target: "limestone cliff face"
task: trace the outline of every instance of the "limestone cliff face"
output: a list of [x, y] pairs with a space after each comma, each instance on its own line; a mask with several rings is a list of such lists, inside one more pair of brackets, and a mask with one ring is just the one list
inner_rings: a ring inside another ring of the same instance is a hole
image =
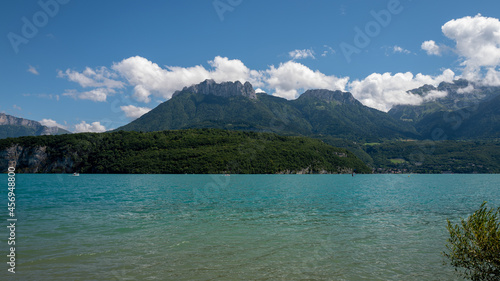
[[40, 123], [32, 120], [22, 119], [24, 118], [19, 118], [9, 115], [3, 114], [5, 113], [0, 113], [0, 125], [4, 125], [23, 126], [30, 127], [36, 129], [43, 126]]
[[239, 95], [247, 97], [251, 99], [257, 99], [257, 96], [252, 86], [249, 82], [242, 83], [238, 81], [234, 82], [224, 82], [219, 84], [212, 80], [206, 80], [199, 84], [193, 85], [189, 87], [184, 87], [182, 91], [176, 91], [173, 96], [174, 96], [182, 92], [196, 93], [200, 93], [206, 95], [212, 94], [212, 95], [224, 97], [236, 96]]
[[18, 145], [14, 145], [6, 149], [0, 151], [0, 172], [5, 173], [9, 167], [9, 163], [16, 162], [16, 172], [23, 173], [72, 173], [74, 168], [74, 162], [72, 159], [71, 154], [58, 157], [53, 157], [45, 146], [40, 146], [27, 148]]

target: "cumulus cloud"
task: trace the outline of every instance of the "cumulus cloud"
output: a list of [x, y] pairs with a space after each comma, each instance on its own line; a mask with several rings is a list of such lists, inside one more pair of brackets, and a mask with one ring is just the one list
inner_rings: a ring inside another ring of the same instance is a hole
[[127, 117], [136, 119], [137, 118], [138, 118], [150, 111], [151, 111], [151, 108], [143, 107], [139, 107], [132, 105], [129, 105], [125, 106], [120, 106], [120, 109], [124, 112]]
[[295, 49], [297, 50], [290, 51], [289, 54], [290, 58], [294, 60], [309, 58], [311, 58], [315, 59], [314, 52], [314, 51], [310, 49], [305, 49], [301, 50]]
[[[354, 97], [361, 101], [364, 105], [384, 111], [388, 111], [393, 105], [400, 104], [407, 104], [414, 105], [422, 103], [425, 98], [407, 91], [423, 86], [426, 84], [437, 86], [440, 82], [445, 81], [452, 82], [455, 78], [455, 73], [447, 68], [440, 76], [432, 76], [420, 74], [415, 75], [410, 72], [393, 74], [389, 73], [380, 74], [375, 72], [362, 80], [355, 80], [349, 83], [348, 87]], [[443, 94], [432, 93], [429, 99]]]
[[34, 67], [35, 66], [29, 65], [29, 69], [28, 67], [27, 71], [35, 75], [39, 75], [39, 74], [38, 70]]
[[125, 82], [118, 80], [118, 75], [114, 72], [105, 67], [101, 67], [94, 69], [86, 67], [84, 71], [80, 72], [68, 69], [65, 71], [58, 71], [58, 77], [65, 78], [70, 81], [77, 83], [83, 88], [95, 88], [87, 91], [78, 91], [74, 89], [68, 90], [62, 96], [69, 96], [77, 99], [90, 100], [98, 102], [105, 102], [108, 96], [116, 93], [116, 89], [121, 89], [125, 87]]
[[[295, 99], [302, 93], [309, 89], [350, 90], [356, 98], [366, 105], [382, 110], [388, 110], [395, 104], [417, 104], [424, 101], [424, 97], [411, 94], [406, 91], [428, 84], [436, 85], [443, 81], [451, 81], [456, 77], [452, 70], [446, 70], [437, 77], [420, 74], [415, 75], [410, 72], [393, 74], [389, 73], [380, 74], [374, 73], [363, 79], [356, 80], [349, 83], [349, 77], [338, 77], [334, 75], [328, 75], [293, 60], [281, 63], [277, 66], [272, 65], [263, 70], [251, 70], [242, 61], [218, 56], [208, 62], [209, 68], [199, 65], [190, 67], [170, 66], [161, 66], [143, 57], [134, 56], [113, 64], [110, 68], [102, 67], [94, 69], [87, 68], [81, 73], [70, 70], [58, 73], [59, 75], [77, 83], [84, 88], [93, 87], [93, 89], [81, 90], [67, 90], [63, 95], [75, 98], [102, 102], [106, 101], [108, 96], [117, 93], [119, 88], [123, 87], [130, 90], [135, 100], [146, 103], [150, 102], [154, 97], [162, 99], [170, 99], [174, 92], [188, 86], [199, 83], [207, 79], [213, 79], [217, 82], [233, 81], [250, 82], [260, 92], [266, 92], [270, 94], [288, 99]], [[150, 109], [146, 107], [140, 107], [135, 106], [122, 106], [121, 110], [130, 118], [137, 118]], [[499, 75], [492, 69], [489, 80], [500, 82]], [[407, 50], [394, 45], [393, 51], [405, 53]]]
[[257, 71], [248, 69], [240, 60], [230, 60], [227, 58], [218, 56], [213, 60], [208, 62], [212, 69], [208, 70], [204, 67], [200, 65], [192, 67], [187, 67], [167, 66], [163, 68], [156, 64], [142, 57], [137, 56], [125, 59], [118, 63], [113, 64], [112, 68], [127, 80], [128, 83], [134, 87], [134, 98], [139, 101], [147, 103], [151, 101], [151, 96], [157, 96], [168, 100], [176, 90], [180, 90], [184, 87], [199, 83], [207, 79], [213, 79], [217, 82], [232, 81], [250, 82], [255, 86], [259, 86], [261, 82], [259, 78], [261, 74]]
[[482, 81], [483, 84], [493, 86], [500, 86], [500, 72], [496, 71], [494, 68], [489, 68], [483, 80]]
[[461, 94], [465, 94], [473, 92], [475, 88], [474, 87], [472, 84], [469, 84], [467, 87], [463, 88], [461, 88], [457, 89], [457, 93]]
[[55, 120], [49, 119], [42, 119], [42, 120], [38, 122], [44, 126], [51, 127], [58, 127], [63, 129], [67, 129], [67, 126], [62, 125], [57, 123]]
[[212, 66], [214, 70], [210, 72], [210, 78], [215, 80], [216, 82], [237, 81], [244, 82], [248, 81], [255, 86], [262, 86], [261, 78], [262, 76], [261, 71], [251, 70], [244, 65], [244, 63], [239, 60], [230, 60], [226, 57], [217, 56], [213, 61], [209, 61], [209, 64]]
[[101, 125], [100, 122], [94, 122], [90, 124], [88, 124], [84, 121], [83, 120], [80, 124], [76, 124], [75, 127], [75, 133], [90, 132], [94, 132], [98, 133], [101, 132], [105, 132], [106, 130], [105, 126]]
[[109, 71], [106, 67], [102, 67], [95, 69], [89, 68], [91, 67], [87, 67], [83, 72], [79, 72], [72, 70], [68, 69], [65, 71], [58, 71], [58, 77], [67, 79], [70, 81], [78, 83], [81, 87], [85, 88], [89, 87], [115, 89], [122, 88], [125, 86], [123, 82], [116, 79], [117, 77], [116, 73]]
[[467, 67], [474, 69], [481, 67], [487, 67], [498, 66], [500, 63], [500, 22], [497, 18], [483, 17], [480, 13], [474, 17], [469, 16], [458, 19], [451, 20], [442, 26], [442, 31], [446, 37], [456, 41], [456, 52], [464, 59], [463, 64]]
[[441, 47], [438, 46], [435, 41], [431, 40], [429, 40], [424, 42], [423, 42], [421, 46], [421, 49], [427, 52], [428, 55], [435, 55], [440, 56], [442, 51]]
[[449, 92], [445, 91], [431, 90], [430, 92], [426, 94], [423, 98], [424, 101], [430, 101], [445, 97], [449, 94], [447, 93]]
[[316, 88], [334, 90], [344, 90], [349, 79], [348, 77], [340, 78], [333, 76], [329, 76], [324, 74], [319, 71], [314, 71], [302, 64], [292, 61], [287, 61], [289, 62], [279, 64], [279, 67], [271, 66], [266, 72], [267, 77], [264, 79], [267, 86], [275, 91], [274, 95], [288, 99], [293, 99], [297, 98], [299, 94], [298, 90]]
[[63, 96], [68, 96], [72, 97], [76, 99], [89, 100], [99, 102], [105, 102], [109, 94], [114, 93], [114, 90], [110, 89], [102, 88], [97, 88], [99, 89], [95, 89], [88, 91], [83, 92], [79, 92], [75, 90], [67, 90], [64, 94], [63, 92]]
[[[496, 86], [500, 86], [500, 78], [496, 69], [500, 66], [500, 20], [496, 18], [486, 17], [479, 14], [473, 17], [469, 16], [451, 20], [444, 24], [441, 29], [444, 35], [457, 43], [453, 51], [460, 56], [464, 68], [461, 77], [473, 81], [478, 81], [482, 84]], [[426, 50], [428, 54], [435, 55], [440, 55], [444, 49], [449, 47], [438, 46], [432, 39], [422, 44], [422, 49]]]

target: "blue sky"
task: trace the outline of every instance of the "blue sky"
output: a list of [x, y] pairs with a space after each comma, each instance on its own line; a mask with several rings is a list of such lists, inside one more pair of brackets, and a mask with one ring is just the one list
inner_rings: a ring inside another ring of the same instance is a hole
[[0, 112], [64, 127], [71, 131], [103, 131], [124, 125], [171, 97], [173, 91], [209, 78], [219, 81], [249, 80], [256, 89], [292, 100], [309, 88], [323, 88], [349, 91], [364, 104], [382, 110], [387, 110], [395, 104], [415, 104], [446, 93], [436, 93], [424, 98], [405, 92], [419, 86], [464, 78], [491, 85], [500, 85], [500, 1], [429, 1], [425, 0], [341, 1], [271, 1], [249, 0], [141, 1], [41, 0], [37, 1], [1, 1], [0, 6], [0, 32], [3, 36], [0, 45], [0, 76], [2, 80]]

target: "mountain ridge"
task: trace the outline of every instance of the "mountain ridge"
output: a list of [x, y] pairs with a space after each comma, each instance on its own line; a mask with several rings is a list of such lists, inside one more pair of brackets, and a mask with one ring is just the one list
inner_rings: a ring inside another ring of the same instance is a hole
[[198, 84], [192, 85], [188, 87], [184, 87], [182, 90], [174, 92], [173, 97], [183, 92], [198, 93], [202, 94], [207, 95], [211, 94], [217, 96], [226, 97], [235, 96], [239, 95], [247, 97], [251, 99], [258, 99], [252, 85], [248, 81], [243, 84], [240, 81], [216, 83], [213, 79], [208, 79]]
[[67, 134], [71, 132], [65, 130], [58, 127], [51, 127], [45, 126], [40, 123], [36, 121], [17, 117], [3, 113], [0, 113], [0, 139], [11, 137], [29, 136], [50, 135]]
[[[215, 128], [233, 130], [268, 131], [284, 135], [327, 136], [365, 142], [377, 142], [385, 140], [410, 139], [422, 140], [435, 138], [436, 129], [445, 132], [446, 139], [462, 139], [495, 138], [500, 137], [494, 125], [496, 120], [500, 120], [500, 113], [495, 111], [495, 107], [500, 108], [500, 87], [491, 87], [461, 79], [451, 82], [441, 82], [438, 86], [426, 85], [407, 92], [424, 97], [424, 101], [418, 105], [396, 105], [387, 113], [365, 106], [349, 92], [315, 89], [307, 90], [295, 100], [288, 100], [263, 93], [256, 93], [250, 83], [232, 82], [217, 83], [211, 79], [175, 92], [172, 98], [134, 121], [117, 129], [129, 131], [154, 131], [195, 128]], [[476, 128], [469, 123], [477, 119], [484, 133], [478, 134]]]
[[[446, 95], [432, 100], [426, 101], [418, 105], [396, 105], [387, 113], [397, 119], [404, 121], [409, 125], [414, 126], [423, 139], [434, 139], [432, 132], [438, 130], [444, 132], [447, 139], [475, 139], [486, 138], [488, 139], [500, 137], [500, 129], [496, 125], [500, 119], [500, 112], [495, 109], [500, 107], [500, 87], [490, 86], [486, 86], [463, 79], [453, 81], [453, 83], [445, 82], [440, 83], [438, 87], [430, 85], [425, 85], [409, 92], [423, 96], [432, 91], [446, 92]], [[497, 128], [492, 130], [492, 127]]]
[[[405, 127], [404, 122], [397, 120], [378, 110], [364, 106], [348, 92], [324, 90], [309, 90], [296, 100], [288, 100], [263, 93], [255, 93], [250, 83], [228, 82], [218, 84], [209, 79], [201, 83], [185, 88], [181, 91], [177, 91], [171, 99], [162, 103], [146, 114], [126, 125], [115, 130], [136, 131], [155, 131], [194, 128], [215, 128], [233, 130], [267, 131], [285, 135], [302, 135], [306, 136], [321, 135], [329, 135], [359, 140], [376, 140], [386, 138], [411, 138], [417, 135], [414, 129]], [[216, 94], [214, 90], [221, 91]]]

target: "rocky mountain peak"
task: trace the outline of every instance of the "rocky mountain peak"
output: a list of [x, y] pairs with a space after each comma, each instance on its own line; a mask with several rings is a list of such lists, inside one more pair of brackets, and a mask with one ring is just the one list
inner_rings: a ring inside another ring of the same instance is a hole
[[459, 80], [455, 80], [451, 83], [447, 82], [441, 82], [438, 87], [437, 89], [440, 91], [457, 91], [458, 89], [465, 88], [468, 86], [469, 86], [470, 82], [468, 80], [462, 79], [457, 79]]
[[240, 81], [231, 82], [227, 82], [217, 83], [212, 79], [208, 79], [200, 83], [189, 87], [185, 87], [180, 91], [176, 91], [173, 95], [173, 97], [183, 92], [196, 93], [207, 95], [211, 94], [212, 95], [224, 97], [239, 96], [239, 95], [247, 97], [251, 99], [258, 99], [254, 89], [250, 83], [246, 81], [243, 85]]
[[334, 91], [323, 89], [314, 89], [312, 90], [308, 90], [299, 97], [299, 99], [310, 98], [316, 98], [326, 102], [330, 102], [334, 101], [341, 104], [358, 104], [359, 102], [353, 96], [350, 92], [345, 92], [337, 90], [338, 91]]
[[420, 96], [424, 96], [429, 92], [433, 90], [437, 90], [437, 88], [432, 85], [428, 84], [426, 84], [418, 88], [407, 91], [407, 93], [415, 94]]

